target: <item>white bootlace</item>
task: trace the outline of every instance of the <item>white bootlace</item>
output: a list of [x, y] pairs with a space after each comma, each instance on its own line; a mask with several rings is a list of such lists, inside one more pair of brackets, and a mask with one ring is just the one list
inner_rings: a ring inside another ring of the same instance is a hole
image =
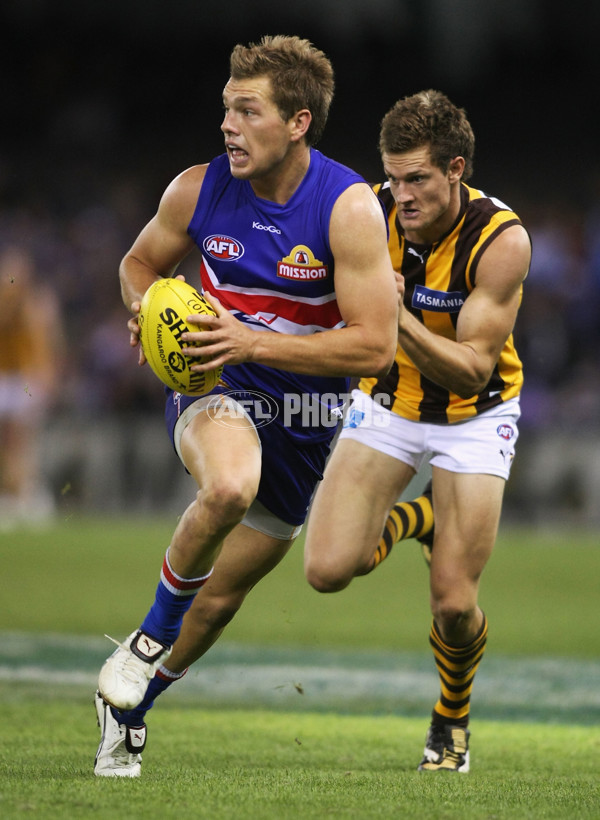
[[127, 654], [121, 658], [121, 673], [123, 677], [131, 683], [135, 685], [139, 682], [140, 670], [143, 670], [146, 677], [149, 677], [148, 673], [151, 668], [151, 664], [139, 658], [132, 652], [131, 648], [118, 641], [105, 633], [106, 637], [115, 644]]

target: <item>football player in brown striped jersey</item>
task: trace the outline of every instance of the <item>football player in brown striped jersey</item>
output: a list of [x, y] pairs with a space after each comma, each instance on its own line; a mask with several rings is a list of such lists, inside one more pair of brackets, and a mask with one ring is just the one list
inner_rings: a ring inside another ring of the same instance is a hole
[[439, 91], [427, 90], [399, 100], [382, 120], [380, 147], [386, 181], [374, 188], [387, 209], [390, 232], [389, 249], [397, 279], [400, 308], [396, 360], [387, 376], [361, 379], [312, 507], [306, 542], [306, 576], [314, 588], [325, 593], [344, 589], [355, 576], [368, 573], [389, 550], [390, 519], [397, 499], [424, 463], [431, 464], [435, 525], [430, 567], [430, 596], [433, 619], [429, 637], [441, 684], [419, 771], [469, 771], [469, 707], [474, 675], [485, 649], [488, 622], [478, 603], [479, 580], [495, 544], [503, 497], [518, 435], [519, 397], [523, 376], [512, 334], [531, 257], [530, 237], [516, 213], [500, 200], [466, 184], [473, 171], [474, 136], [466, 114]]

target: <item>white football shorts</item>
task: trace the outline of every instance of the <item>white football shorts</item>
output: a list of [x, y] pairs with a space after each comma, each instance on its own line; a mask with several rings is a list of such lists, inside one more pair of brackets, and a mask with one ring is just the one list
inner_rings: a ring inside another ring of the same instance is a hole
[[357, 388], [352, 394], [353, 401], [345, 416], [342, 430], [339, 437], [353, 439], [408, 464], [417, 472], [426, 462], [451, 472], [495, 475], [508, 479], [518, 437], [517, 423], [520, 416], [519, 398], [514, 398], [481, 414], [464, 421], [450, 424], [435, 424], [408, 420], [375, 403], [372, 398]]

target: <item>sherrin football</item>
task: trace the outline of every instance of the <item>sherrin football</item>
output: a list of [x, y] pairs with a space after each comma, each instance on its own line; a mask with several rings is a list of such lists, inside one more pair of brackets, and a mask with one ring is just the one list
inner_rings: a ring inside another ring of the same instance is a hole
[[201, 396], [213, 389], [219, 381], [223, 367], [201, 373], [190, 371], [190, 365], [203, 362], [202, 357], [187, 357], [182, 354], [181, 347], [191, 346], [180, 338], [186, 331], [197, 332], [201, 327], [186, 323], [186, 317], [192, 314], [216, 315], [215, 311], [201, 294], [189, 284], [179, 279], [165, 278], [154, 282], [143, 296], [138, 321], [140, 328], [140, 342], [147, 361], [154, 373], [162, 382], [175, 391], [186, 395]]

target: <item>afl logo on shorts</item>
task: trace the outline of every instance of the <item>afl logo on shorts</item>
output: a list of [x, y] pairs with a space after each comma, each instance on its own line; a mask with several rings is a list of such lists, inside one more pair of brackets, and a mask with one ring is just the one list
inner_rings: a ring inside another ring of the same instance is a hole
[[504, 424], [497, 427], [497, 434], [502, 438], [508, 442], [514, 435], [514, 429], [510, 425]]
[[244, 248], [242, 244], [231, 237], [224, 235], [212, 235], [204, 239], [203, 248], [208, 255], [215, 259], [222, 261], [233, 261], [242, 257], [244, 253]]

